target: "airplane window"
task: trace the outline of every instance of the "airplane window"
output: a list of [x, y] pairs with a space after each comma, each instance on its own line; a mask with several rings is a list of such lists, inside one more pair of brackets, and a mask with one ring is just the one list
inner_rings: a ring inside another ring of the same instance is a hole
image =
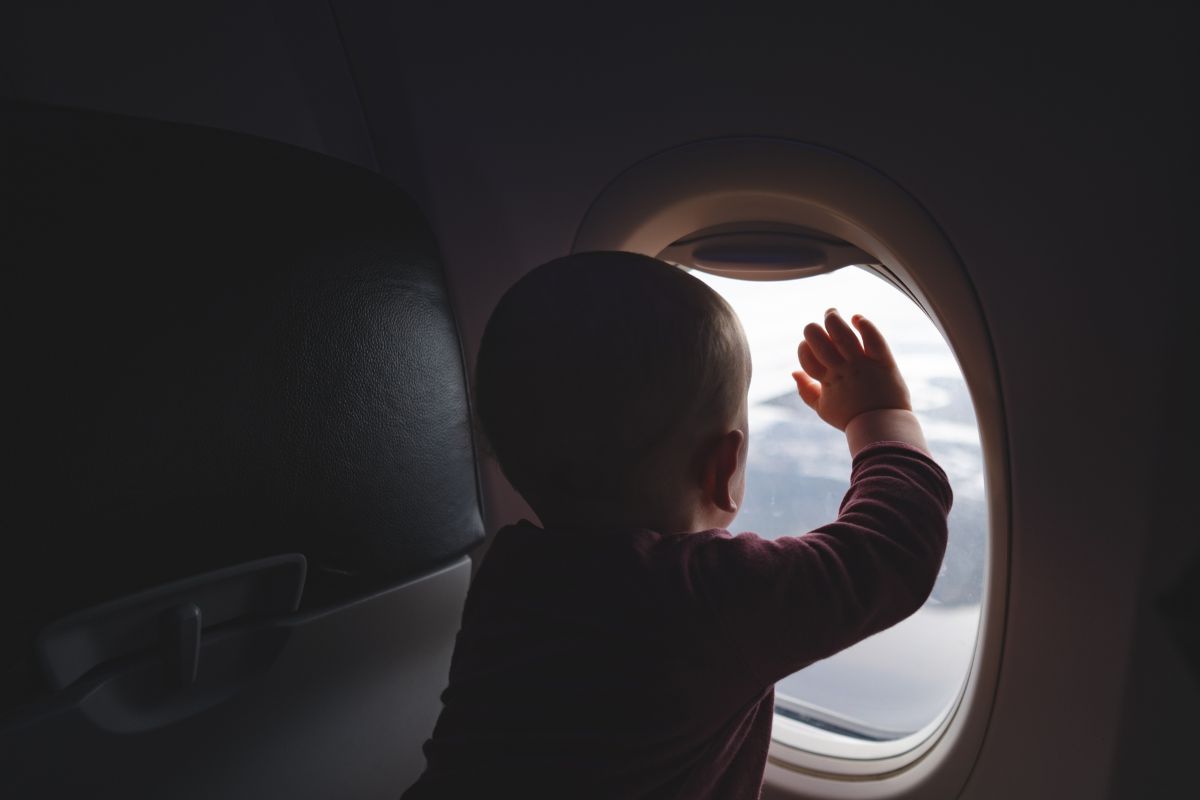
[[740, 317], [749, 340], [754, 366], [750, 390], [748, 475], [745, 502], [733, 527], [769, 538], [801, 534], [833, 519], [848, 485], [850, 458], [843, 434], [819, 420], [799, 399], [790, 373], [798, 367], [796, 351], [805, 323], [822, 319], [825, 308], [836, 307], [847, 317], [860, 312], [874, 321], [888, 339], [909, 387], [933, 455], [948, 473], [955, 495], [947, 554], [932, 595], [922, 609], [899, 624], [781, 681], [776, 688], [776, 728], [799, 723], [819, 730], [831, 756], [838, 754], [837, 741], [893, 742], [938, 724], [956, 703], [967, 676], [976, 641], [986, 564], [988, 519], [979, 431], [967, 388], [953, 352], [925, 313], [911, 299], [866, 267], [848, 267], [829, 274], [788, 281], [748, 281], [692, 272], [728, 300]]

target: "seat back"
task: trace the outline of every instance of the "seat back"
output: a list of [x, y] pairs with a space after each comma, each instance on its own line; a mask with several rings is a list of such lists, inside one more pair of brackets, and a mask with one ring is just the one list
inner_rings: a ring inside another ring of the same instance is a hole
[[56, 796], [77, 789], [123, 797], [377, 797], [396, 796], [421, 769], [419, 746], [433, 726], [469, 574], [466, 555], [483, 537], [461, 350], [433, 237], [410, 199], [378, 175], [297, 148], [227, 132], [6, 101], [0, 107], [0, 258], [5, 264], [5, 340], [11, 419], [9, 517], [2, 558], [11, 567], [1, 605], [0, 796]]

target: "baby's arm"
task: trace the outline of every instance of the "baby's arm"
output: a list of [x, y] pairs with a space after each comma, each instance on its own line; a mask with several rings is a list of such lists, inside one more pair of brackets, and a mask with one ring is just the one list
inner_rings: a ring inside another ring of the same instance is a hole
[[817, 322], [806, 325], [798, 353], [802, 369], [793, 373], [801, 398], [829, 424], [845, 432], [852, 457], [869, 444], [881, 441], [896, 441], [908, 444], [929, 453], [920, 425], [912, 411], [908, 389], [897, 367], [886, 341], [872, 323], [859, 314], [851, 319], [863, 337], [861, 341], [834, 308], [826, 312], [824, 329]]
[[713, 606], [731, 650], [751, 680], [771, 683], [817, 659], [825, 658], [915, 613], [931, 592], [944, 554], [952, 495], [946, 476], [930, 456], [921, 428], [912, 412], [908, 390], [883, 337], [872, 324], [860, 316], [853, 317], [863, 342], [832, 308], [821, 325], [807, 325], [798, 353], [803, 370], [793, 373], [802, 398], [824, 421], [845, 432], [853, 458], [851, 481], [836, 520], [804, 535], [765, 540], [753, 534], [711, 540], [696, 550], [690, 581]]

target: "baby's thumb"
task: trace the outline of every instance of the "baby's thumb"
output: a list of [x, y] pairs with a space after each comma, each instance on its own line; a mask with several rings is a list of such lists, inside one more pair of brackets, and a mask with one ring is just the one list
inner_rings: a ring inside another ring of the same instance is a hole
[[803, 371], [794, 371], [792, 375], [797, 385], [798, 391], [801, 398], [810, 408], [817, 409], [821, 395], [821, 384]]

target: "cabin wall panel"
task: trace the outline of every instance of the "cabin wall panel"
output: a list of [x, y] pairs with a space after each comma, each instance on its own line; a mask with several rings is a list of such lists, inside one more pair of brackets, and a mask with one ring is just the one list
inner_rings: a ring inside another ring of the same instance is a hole
[[91, 3], [68, 0], [22, 0], [6, 5], [0, 33], [0, 96], [209, 126], [266, 137], [320, 152], [372, 169], [377, 165], [333, 14], [325, 0], [214, 0], [204, 3], [167, 3], [142, 0]]

